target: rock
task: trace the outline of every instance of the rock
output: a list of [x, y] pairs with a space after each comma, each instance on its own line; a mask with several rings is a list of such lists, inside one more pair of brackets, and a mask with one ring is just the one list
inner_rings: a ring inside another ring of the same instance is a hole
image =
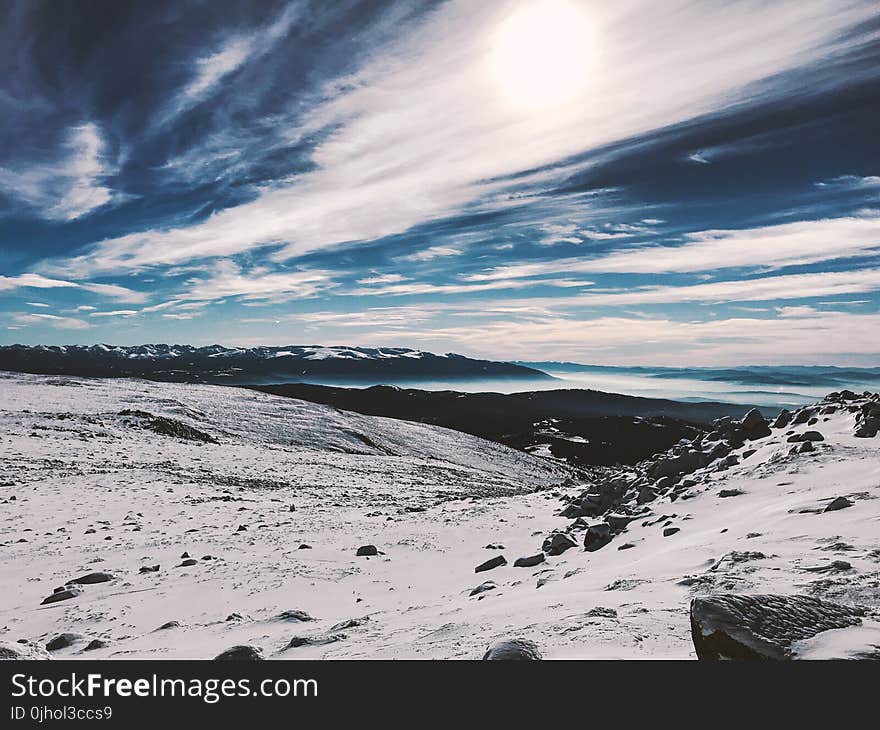
[[515, 560], [514, 567], [533, 567], [545, 561], [545, 556], [543, 552], [531, 556], [521, 557]]
[[879, 430], [866, 424], [861, 424], [856, 428], [854, 432], [854, 436], [861, 438], [872, 438], [876, 436]]
[[486, 581], [474, 588], [470, 591], [469, 596], [473, 596], [478, 595], [497, 588], [497, 584], [492, 581]]
[[312, 549], [312, 546], [305, 543], [303, 543], [299, 545], [297, 549], [301, 550], [306, 549]]
[[503, 555], [497, 555], [482, 563], [475, 568], [475, 573], [487, 571], [497, 567], [506, 565], [507, 561]]
[[806, 453], [816, 451], [812, 441], [805, 441], [800, 444], [798, 449], [798, 453]]
[[91, 651], [108, 647], [109, 643], [101, 639], [93, 639], [83, 648], [83, 652]]
[[636, 546], [632, 543], [625, 543], [616, 548], [619, 550], [625, 550], [630, 549], [635, 547]]
[[185, 551], [180, 556], [181, 559], [186, 559], [190, 558], [190, 554], [189, 553]]
[[242, 524], [240, 524], [237, 529], [236, 531], [239, 532], [247, 531], [247, 526]]
[[55, 651], [69, 647], [78, 642], [83, 640], [84, 637], [80, 634], [76, 633], [64, 633], [57, 635], [47, 643], [45, 647], [47, 651]]
[[774, 421], [772, 425], [773, 428], [784, 428], [789, 425], [792, 419], [792, 414], [788, 409], [783, 409], [778, 415]]
[[549, 555], [556, 556], [577, 545], [576, 540], [568, 534], [563, 532], [556, 532], [548, 536], [544, 541], [542, 545], [543, 552]]
[[668, 527], [663, 529], [662, 533], [663, 537], [668, 537], [673, 535], [679, 532], [681, 528], [675, 527]]
[[755, 449], [747, 449], [742, 452], [741, 458], [744, 460], [755, 454], [757, 450]]
[[214, 660], [221, 661], [255, 661], [264, 660], [261, 648], [253, 645], [236, 645], [225, 650], [215, 657]]
[[139, 569], [139, 573], [141, 574], [153, 572], [158, 572], [160, 568], [159, 564], [149, 566], [141, 566]]
[[588, 611], [585, 616], [589, 617], [610, 618], [617, 618], [618, 614], [615, 609], [607, 608], [599, 606], [601, 607], [596, 607]]
[[762, 414], [757, 408], [753, 408], [744, 416], [741, 422], [742, 427], [748, 431], [753, 431], [765, 425], [766, 421]]
[[305, 611], [295, 609], [291, 610], [285, 610], [273, 617], [273, 620], [277, 621], [294, 622], [303, 622], [314, 621], [315, 619]]
[[825, 441], [823, 436], [819, 431], [811, 430], [800, 434], [793, 434], [787, 438], [787, 443], [795, 443], [807, 441], [815, 442], [816, 441]]
[[74, 598], [83, 593], [83, 589], [76, 585], [70, 585], [54, 592], [49, 596], [42, 600], [40, 606]]
[[791, 658], [791, 646], [793, 642], [810, 638], [822, 632], [861, 624], [864, 610], [830, 602], [807, 596], [721, 594], [692, 599], [690, 610], [692, 637], [698, 660], [732, 659], [737, 660], [785, 660]]
[[44, 648], [35, 644], [27, 643], [13, 643], [5, 641], [0, 641], [0, 660], [49, 660], [50, 656]]
[[82, 585], [95, 584], [111, 581], [115, 579], [114, 575], [108, 572], [99, 571], [87, 574], [69, 581], [68, 584], [74, 583]]
[[728, 489], [723, 489], [719, 491], [718, 496], [722, 498], [726, 498], [739, 496], [745, 493], [741, 490], [736, 488], [732, 488]]
[[156, 629], [157, 631], [180, 627], [180, 621], [173, 620], [165, 623], [160, 626]]
[[822, 512], [830, 512], [848, 508], [854, 505], [855, 503], [844, 497], [837, 497], [828, 504]]
[[348, 638], [346, 634], [342, 633], [329, 634], [307, 637], [299, 636], [295, 636], [291, 638], [285, 649], [297, 648], [303, 646], [319, 646], [337, 642]]
[[365, 545], [358, 548], [356, 552], [356, 556], [375, 556], [379, 554], [378, 548], [374, 545]]
[[510, 640], [503, 640], [491, 646], [481, 659], [485, 660], [507, 661], [512, 660], [541, 660], [542, 656], [536, 644], [531, 641], [523, 639], [514, 639]]
[[614, 532], [619, 532], [626, 528], [630, 522], [636, 519], [636, 517], [629, 515], [614, 513], [605, 514], [604, 518]]
[[585, 533], [584, 542], [585, 549], [590, 552], [599, 550], [610, 542], [613, 537], [610, 526], [605, 522], [592, 525], [588, 527]]
[[803, 568], [806, 572], [823, 573], [831, 573], [842, 572], [852, 570], [852, 566], [848, 561], [836, 560], [828, 564]]
[[177, 567], [188, 567], [193, 566], [198, 564], [197, 559], [189, 558], [182, 561]]

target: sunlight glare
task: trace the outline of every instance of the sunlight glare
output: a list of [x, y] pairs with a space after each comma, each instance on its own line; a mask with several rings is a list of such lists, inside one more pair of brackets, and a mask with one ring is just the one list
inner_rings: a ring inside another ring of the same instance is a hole
[[585, 10], [575, 0], [532, 0], [518, 8], [502, 22], [493, 35], [490, 56], [490, 66], [493, 77], [510, 101], [529, 110], [538, 110], [561, 105], [573, 101], [585, 93], [590, 79], [590, 69], [593, 52], [593, 29]]

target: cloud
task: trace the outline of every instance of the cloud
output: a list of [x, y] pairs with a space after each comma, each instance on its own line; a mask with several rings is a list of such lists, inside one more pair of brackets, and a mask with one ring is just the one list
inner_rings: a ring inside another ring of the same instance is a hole
[[208, 278], [195, 277], [187, 281], [188, 289], [178, 297], [185, 300], [215, 300], [231, 297], [238, 297], [245, 301], [257, 301], [261, 300], [286, 301], [313, 297], [319, 293], [333, 288], [338, 285], [332, 279], [333, 273], [327, 270], [303, 269], [287, 272], [273, 272], [263, 267], [257, 267], [245, 273], [234, 261], [219, 261]]
[[251, 61], [262, 56], [271, 51], [274, 46], [286, 36], [300, 12], [301, 3], [290, 3], [274, 22], [252, 32], [233, 35], [227, 38], [214, 50], [195, 59], [193, 63], [194, 69], [192, 78], [175, 97], [158, 121], [158, 127], [166, 125], [177, 117], [209, 98], [219, 89], [222, 81]]
[[129, 317], [138, 314], [138, 310], [115, 310], [113, 311], [94, 311], [89, 314], [90, 317], [118, 317], [116, 316]]
[[[82, 273], [119, 271], [234, 254], [275, 245], [274, 260], [279, 262], [335, 245], [374, 240], [467, 210], [498, 209], [523, 184], [512, 176], [706, 114], [763, 103], [797, 92], [784, 73], [846, 49], [846, 32], [874, 15], [870, 3], [840, 5], [832, 0], [731, 4], [722, 13], [704, 3], [592, 3], [588, 9], [597, 66], [589, 69], [585, 92], [548, 112], [510, 103], [508, 89], [500, 89], [489, 67], [494, 30], [520, 3], [476, 3], [459, 0], [439, 5], [420, 26], [372, 52], [356, 72], [327, 82], [320, 92], [324, 100], [304, 114], [296, 105], [272, 119], [275, 126], [287, 125], [291, 145], [309, 139], [308, 171], [260, 189], [253, 201], [226, 209], [192, 225], [156, 228], [96, 242], [92, 249], [67, 264]], [[214, 52], [194, 77], [196, 98], [247, 58], [246, 48], [237, 45]]]
[[91, 326], [85, 321], [80, 319], [47, 314], [29, 313], [13, 315], [13, 321], [21, 325], [38, 324], [47, 324], [53, 328], [62, 329], [87, 329]]
[[80, 289], [125, 302], [141, 302], [146, 300], [147, 295], [119, 285], [88, 282], [75, 282], [50, 278], [34, 273], [24, 273], [13, 276], [6, 276], [0, 275], [0, 292], [14, 290], [20, 288], [37, 288], [41, 289], [62, 288]]
[[854, 257], [872, 256], [880, 253], [880, 215], [800, 221], [745, 229], [707, 230], [684, 234], [684, 244], [676, 246], [660, 246], [654, 245], [616, 252], [599, 258], [568, 258], [547, 262], [508, 265], [465, 277], [466, 281], [483, 281], [564, 273], [690, 273], [735, 268], [751, 268], [772, 269]]
[[880, 290], [880, 268], [872, 268], [852, 271], [797, 274], [681, 286], [655, 286], [580, 295], [578, 300], [581, 304], [599, 306], [610, 306], [640, 304], [665, 304], [689, 302], [705, 302], [716, 303], [746, 301], [764, 301], [814, 298], [876, 291]]
[[689, 366], [840, 362], [845, 358], [871, 359], [880, 354], [880, 343], [874, 335], [880, 326], [880, 314], [809, 313], [805, 316], [792, 315], [782, 318], [730, 318], [701, 322], [672, 320], [668, 318], [594, 317], [557, 317], [531, 321], [503, 319], [483, 324], [476, 323], [466, 326], [407, 331], [406, 335], [416, 340], [434, 340], [441, 346], [479, 356], [489, 357], [501, 350], [512, 359], [534, 359], [536, 351], [542, 353], [542, 359], [567, 359], [596, 364], [681, 365], [681, 350], [687, 350]]
[[457, 248], [442, 246], [434, 246], [412, 254], [397, 257], [397, 261], [421, 262], [430, 261], [439, 258], [453, 256], [458, 256], [462, 254], [462, 250]]
[[13, 168], [0, 167], [0, 191], [18, 199], [35, 209], [43, 217], [50, 220], [72, 221], [125, 197], [108, 187], [105, 181], [117, 172], [117, 166], [109, 161], [106, 152], [106, 144], [96, 123], [88, 122], [69, 129], [59, 157], [55, 162], [26, 165]]

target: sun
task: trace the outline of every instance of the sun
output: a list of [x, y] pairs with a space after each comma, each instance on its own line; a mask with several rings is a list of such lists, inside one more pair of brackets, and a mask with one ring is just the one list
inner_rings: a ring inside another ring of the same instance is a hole
[[588, 15], [576, 0], [530, 0], [519, 7], [503, 20], [493, 33], [489, 58], [489, 67], [493, 78], [510, 102], [530, 110], [540, 110], [571, 102], [584, 95], [589, 86], [594, 49], [593, 29]]

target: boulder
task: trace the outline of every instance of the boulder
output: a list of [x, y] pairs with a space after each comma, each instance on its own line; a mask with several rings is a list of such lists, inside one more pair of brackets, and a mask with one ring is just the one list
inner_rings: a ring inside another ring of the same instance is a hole
[[115, 579], [114, 575], [108, 572], [98, 571], [100, 572], [92, 572], [69, 581], [68, 584], [74, 583], [82, 585], [94, 584], [111, 581]]
[[468, 596], [473, 596], [477, 595], [493, 590], [497, 588], [497, 584], [493, 581], [485, 581], [471, 590]]
[[365, 545], [358, 548], [356, 552], [356, 556], [375, 556], [379, 554], [378, 548], [374, 545]]
[[214, 660], [221, 661], [255, 661], [264, 660], [261, 648], [253, 645], [236, 645], [225, 650], [215, 657]]
[[506, 558], [502, 555], [497, 555], [482, 563], [475, 568], [475, 573], [487, 571], [507, 564]]
[[773, 428], [784, 428], [788, 426], [792, 419], [792, 414], [788, 409], [783, 409], [778, 415], [774, 421], [772, 425]]
[[794, 596], [763, 594], [721, 594], [712, 596], [693, 598], [690, 608], [692, 638], [698, 660], [784, 660], [791, 659], [791, 643], [810, 638], [822, 632], [861, 624], [864, 610], [826, 601], [809, 596]]
[[80, 634], [76, 633], [64, 633], [57, 635], [47, 643], [45, 647], [47, 651], [55, 651], [69, 647], [78, 642], [83, 640], [84, 637]]
[[533, 567], [542, 563], [545, 561], [545, 556], [543, 552], [531, 556], [521, 557], [515, 560], [514, 567]]
[[82, 594], [83, 589], [76, 585], [69, 585], [57, 590], [42, 600], [40, 605], [44, 605], [74, 598]]
[[512, 639], [498, 642], [490, 647], [481, 659], [486, 660], [499, 660], [503, 661], [516, 660], [541, 660], [542, 656], [537, 646], [534, 642], [523, 639]]
[[576, 547], [577, 543], [575, 539], [568, 534], [563, 532], [557, 532], [549, 535], [544, 541], [542, 545], [543, 552], [553, 556], [561, 554], [572, 547]]
[[848, 508], [854, 505], [854, 502], [844, 497], [837, 497], [828, 504], [823, 511], [826, 512], [830, 512]]
[[757, 408], [753, 408], [744, 416], [741, 422], [742, 427], [748, 431], [754, 431], [766, 425], [766, 420]]
[[592, 525], [588, 527], [585, 533], [584, 544], [586, 550], [592, 552], [600, 549], [606, 545], [611, 541], [613, 536], [609, 525], [603, 522]]

